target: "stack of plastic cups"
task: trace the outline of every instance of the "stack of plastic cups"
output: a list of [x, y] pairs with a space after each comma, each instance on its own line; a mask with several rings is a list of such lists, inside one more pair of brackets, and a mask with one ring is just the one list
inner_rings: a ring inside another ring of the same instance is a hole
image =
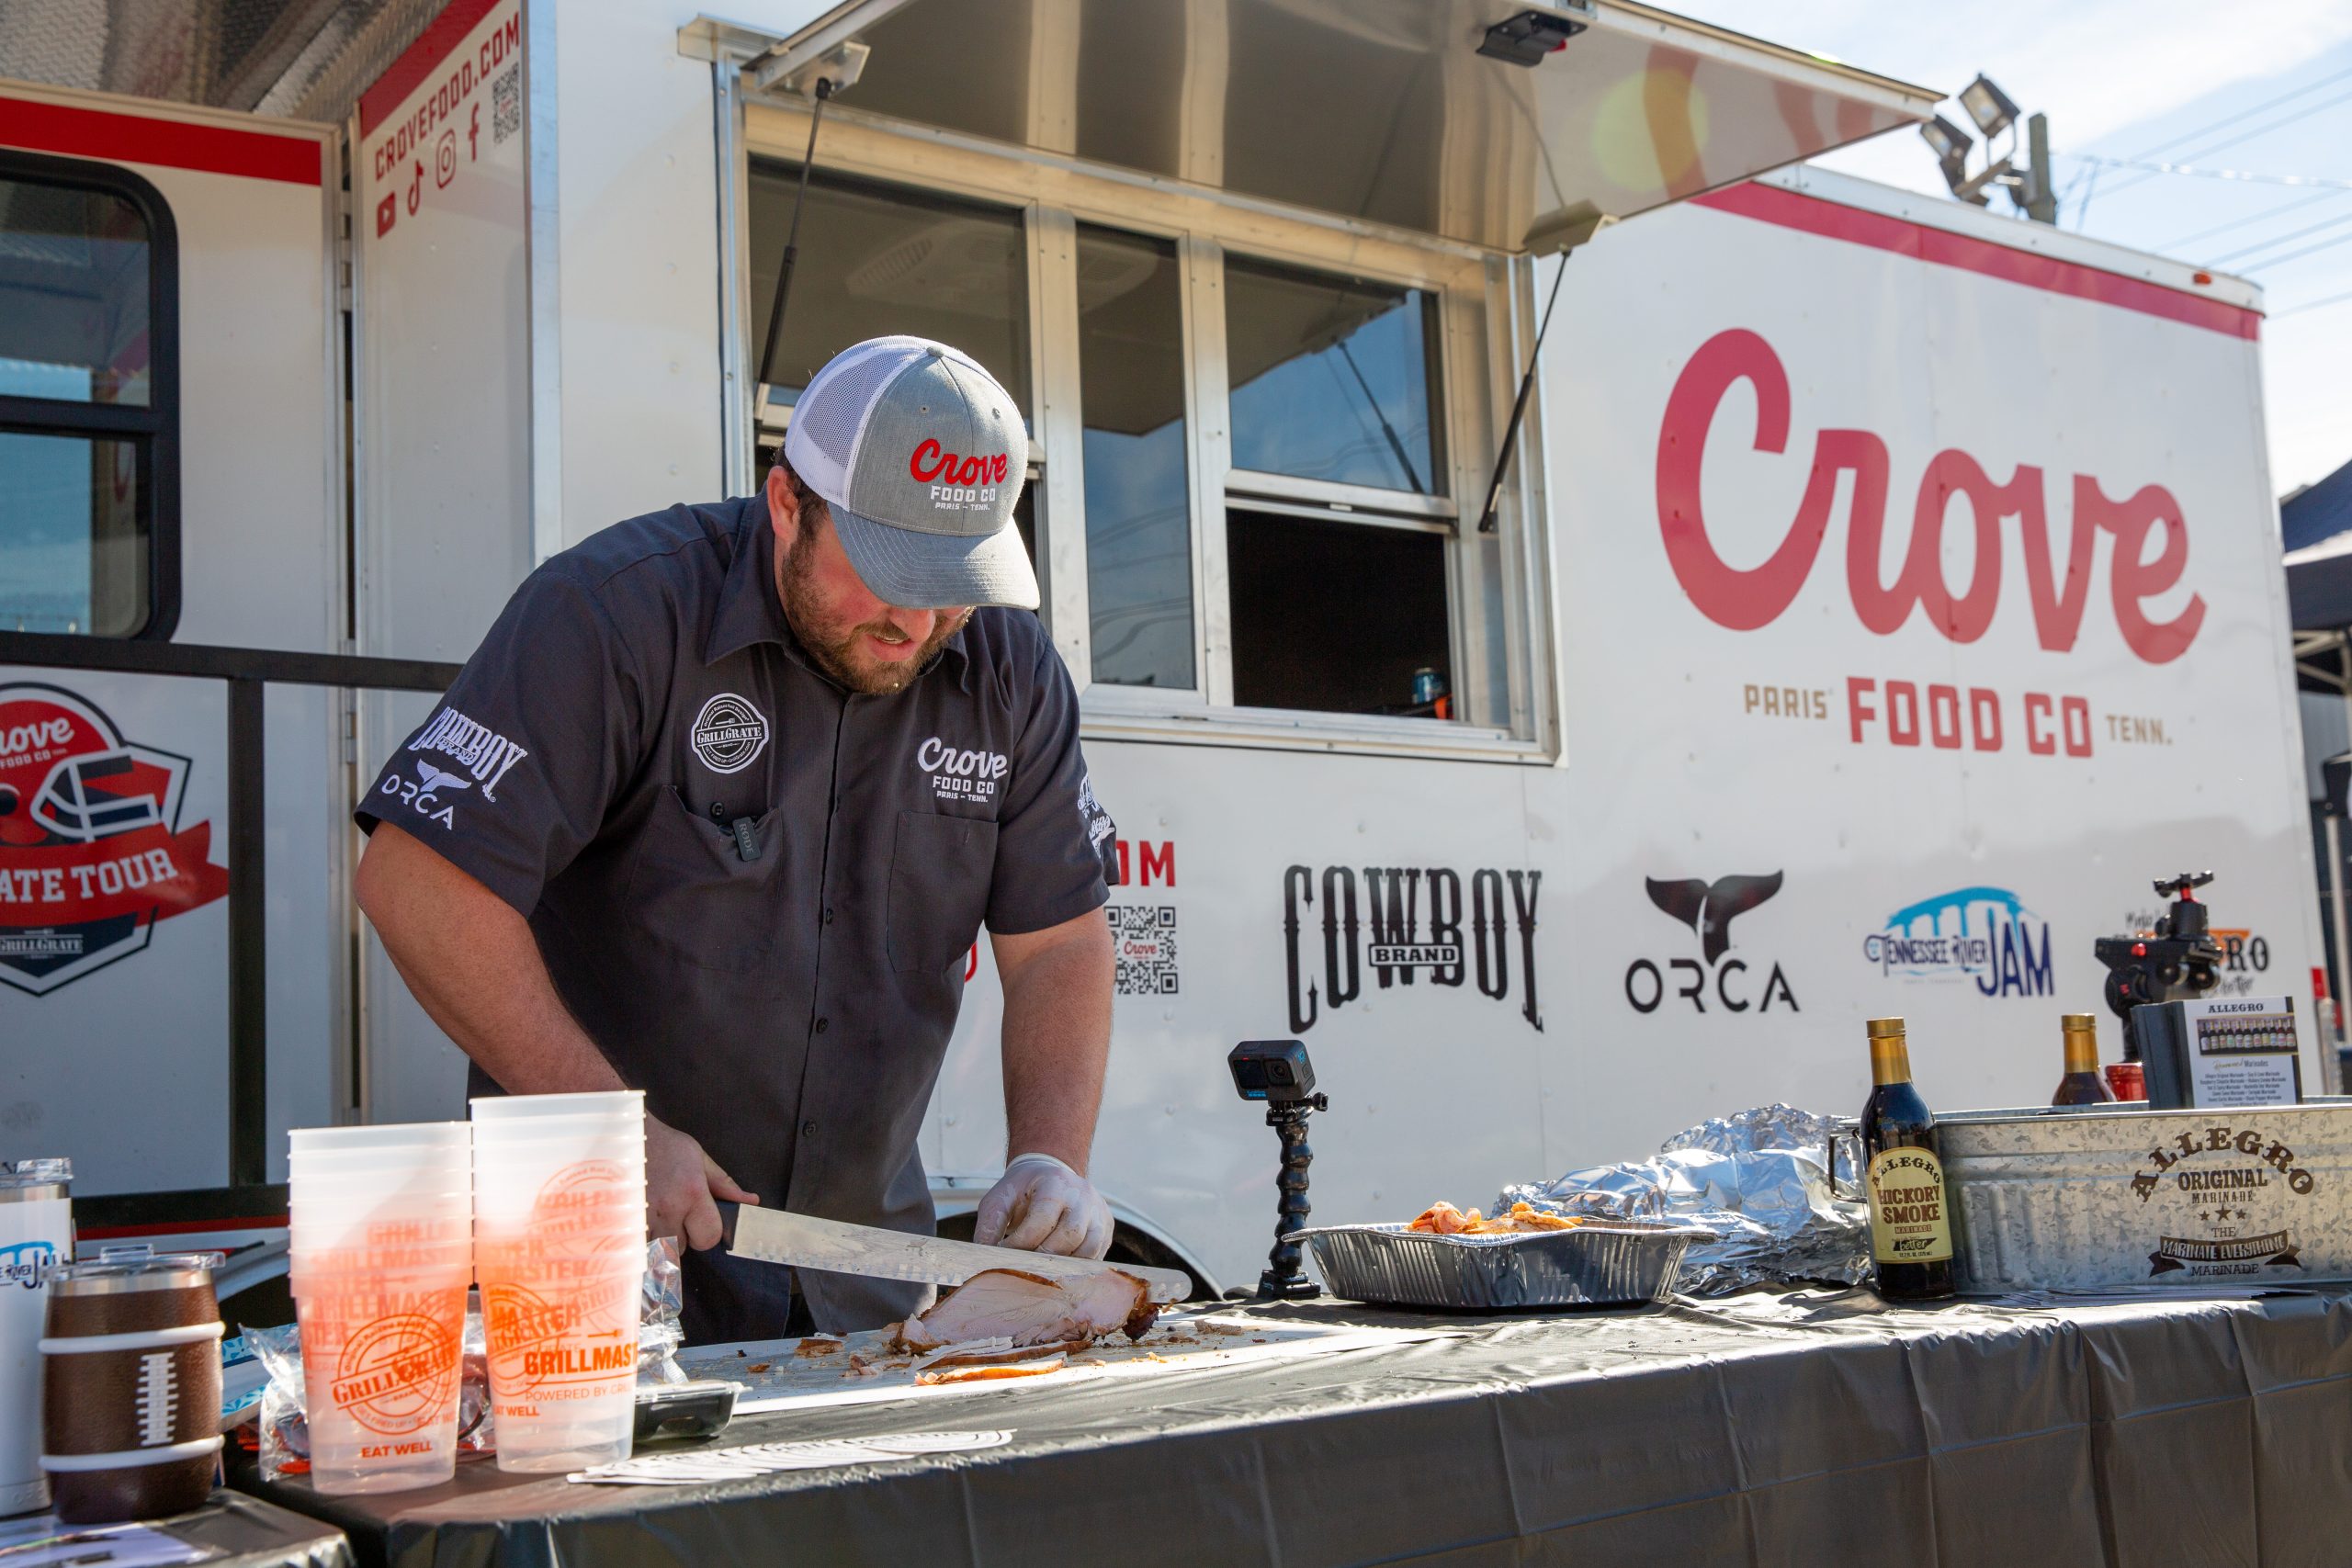
[[643, 1100], [638, 1091], [489, 1098], [472, 1100], [477, 1255], [500, 1468], [510, 1471], [566, 1472], [627, 1459], [631, 1451], [640, 1295], [647, 1247]]
[[291, 1132], [289, 1273], [302, 1347], [310, 1450], [314, 1486], [322, 1494], [390, 1492], [450, 1480], [456, 1459], [466, 1303], [472, 1268], [470, 1144], [465, 1122], [297, 1130]]

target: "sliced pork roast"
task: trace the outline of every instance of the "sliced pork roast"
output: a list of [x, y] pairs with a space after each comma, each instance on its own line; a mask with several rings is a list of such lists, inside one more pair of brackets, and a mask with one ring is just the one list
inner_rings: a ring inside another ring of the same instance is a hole
[[1055, 1280], [1019, 1269], [988, 1269], [944, 1293], [931, 1308], [899, 1325], [893, 1348], [919, 1353], [982, 1341], [1010, 1341], [1012, 1347], [1075, 1350], [1116, 1329], [1139, 1338], [1154, 1323], [1158, 1312], [1142, 1280], [1114, 1269], [1077, 1279]]

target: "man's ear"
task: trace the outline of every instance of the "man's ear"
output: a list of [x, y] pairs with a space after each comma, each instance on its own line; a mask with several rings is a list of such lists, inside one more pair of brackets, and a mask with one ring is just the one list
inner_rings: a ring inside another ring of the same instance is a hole
[[783, 463], [779, 462], [771, 465], [765, 483], [765, 498], [779, 554], [789, 551], [797, 538], [800, 518], [798, 501], [789, 481]]

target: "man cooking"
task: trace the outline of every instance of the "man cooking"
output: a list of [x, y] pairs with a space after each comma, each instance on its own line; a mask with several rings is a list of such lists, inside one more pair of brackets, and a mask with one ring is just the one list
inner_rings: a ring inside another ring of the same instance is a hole
[[[1087, 782], [1071, 679], [1033, 615], [1039, 591], [1012, 516], [1027, 459], [1022, 415], [994, 378], [957, 349], [899, 336], [857, 344], [825, 365], [802, 394], [761, 496], [653, 513], [609, 527], [545, 563], [523, 583], [431, 718], [395, 752], [356, 815], [370, 834], [355, 894], [413, 994], [471, 1060], [472, 1093], [644, 1089], [648, 1100], [647, 1178], [653, 1231], [712, 1249], [721, 1198], [927, 1234], [934, 1220], [915, 1139], [956, 1019], [977, 928], [986, 923], [1003, 990], [1002, 1059], [1011, 1160], [978, 1213], [978, 1240], [1100, 1258], [1111, 1239], [1109, 1210], [1085, 1176], [1107, 1055], [1114, 963], [1103, 904], [1115, 872], [1112, 827]], [[788, 1270], [710, 1250], [686, 1254], [684, 1328], [690, 1343], [876, 1326], [922, 1305], [928, 1287], [834, 1274]]]

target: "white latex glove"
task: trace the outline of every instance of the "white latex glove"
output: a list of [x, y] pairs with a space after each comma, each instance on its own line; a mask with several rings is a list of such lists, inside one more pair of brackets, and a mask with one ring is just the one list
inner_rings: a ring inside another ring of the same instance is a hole
[[980, 1244], [1097, 1259], [1106, 1255], [1114, 1224], [1107, 1204], [1090, 1181], [1058, 1158], [1039, 1152], [1018, 1156], [978, 1204], [974, 1239]]

